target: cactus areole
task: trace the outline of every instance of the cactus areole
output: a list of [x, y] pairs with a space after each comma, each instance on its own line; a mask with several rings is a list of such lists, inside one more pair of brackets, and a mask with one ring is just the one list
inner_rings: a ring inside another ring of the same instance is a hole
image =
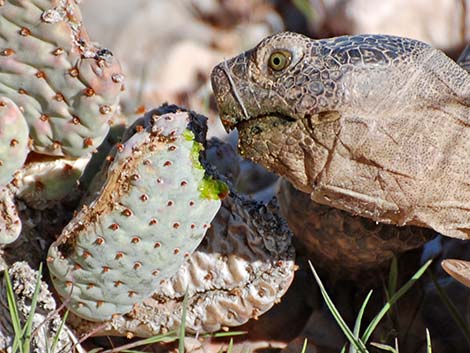
[[[101, 173], [97, 175], [89, 194], [81, 209], [49, 250], [48, 263], [54, 285], [59, 295], [68, 302], [69, 308], [78, 315], [92, 321], [103, 321], [130, 311], [152, 293], [163, 279], [175, 273], [186, 257], [196, 249], [220, 206], [220, 197], [228, 193], [226, 185], [209, 177], [199, 159], [202, 146], [201, 142], [205, 137], [205, 121], [199, 116], [185, 112], [160, 115], [150, 112], [134, 126], [123, 143], [116, 145]], [[203, 131], [195, 131], [203, 125]]]

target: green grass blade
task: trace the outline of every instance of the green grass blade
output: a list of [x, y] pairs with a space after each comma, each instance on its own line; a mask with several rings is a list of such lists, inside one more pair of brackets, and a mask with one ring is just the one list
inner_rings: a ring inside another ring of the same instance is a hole
[[8, 268], [5, 268], [4, 273], [4, 277], [6, 284], [6, 292], [8, 305], [12, 324], [15, 335], [13, 342], [12, 349], [12, 353], [15, 353], [21, 347], [22, 347], [21, 343], [22, 337], [21, 320], [18, 313], [18, 309], [16, 303], [16, 299], [8, 270]]
[[[393, 255], [389, 270], [388, 282], [385, 288], [386, 300], [388, 301], [396, 292], [398, 285], [398, 263], [397, 258]], [[392, 327], [396, 327], [398, 325], [395, 321], [395, 316], [393, 312], [393, 307], [387, 314], [388, 319], [392, 325]]]
[[426, 353], [432, 353], [432, 344], [429, 330], [426, 327]]
[[181, 324], [179, 330], [179, 338], [178, 347], [179, 353], [183, 353], [184, 351], [185, 343], [184, 345], [185, 337], [185, 330], [187, 311], [189, 293], [188, 295], [188, 290], [187, 288], [183, 299], [183, 307], [182, 311]]
[[69, 312], [69, 310], [67, 310], [64, 315], [62, 319], [62, 321], [55, 336], [54, 335], [53, 342], [51, 348], [51, 353], [55, 353], [55, 349], [59, 341], [60, 335], [62, 331], [68, 316]]
[[397, 353], [397, 350], [394, 348], [388, 345], [372, 342], [370, 344], [375, 347], [385, 351], [393, 353]]
[[466, 323], [465, 319], [461, 316], [458, 310], [453, 303], [446, 293], [439, 284], [434, 275], [430, 270], [431, 279], [436, 288], [439, 296], [441, 300], [444, 304], [449, 312], [452, 318], [461, 331], [464, 336], [468, 346], [470, 349], [470, 327]]
[[233, 349], [233, 338], [230, 338], [229, 344], [227, 349], [227, 353], [232, 353]]
[[394, 293], [396, 292], [398, 280], [398, 267], [397, 258], [393, 255], [392, 261], [390, 267], [388, 282], [387, 295], [387, 299], [388, 299], [393, 296]]
[[342, 348], [340, 352], [341, 353], [346, 353], [346, 343]]
[[306, 337], [304, 340], [304, 342], [302, 348], [301, 353], [306, 353], [307, 349], [308, 341]]
[[432, 262], [432, 259], [426, 262], [411, 278], [411, 279], [406, 282], [388, 301], [381, 310], [372, 321], [366, 329], [362, 337], [362, 342], [367, 343], [367, 342], [379, 323], [386, 314], [397, 300], [403, 296], [425, 272]]
[[39, 268], [37, 274], [35, 287], [31, 302], [30, 312], [26, 321], [25, 325], [23, 329], [23, 352], [30, 352], [30, 345], [31, 339], [32, 327], [34, 316], [36, 310], [40, 289], [41, 285], [42, 269], [42, 263], [40, 263]]
[[[166, 342], [164, 343], [172, 342], [178, 339], [176, 335], [176, 331], [173, 330], [165, 334], [158, 335], [140, 340], [114, 348], [108, 350], [102, 351], [99, 350], [98, 352], [103, 353], [112, 353], [123, 352], [130, 349], [141, 346], [148, 345], [161, 342]], [[90, 353], [92, 352], [87, 352]]]
[[86, 353], [95, 353], [102, 352], [102, 348], [95, 348], [91, 350]]
[[347, 325], [341, 316], [339, 312], [329, 296], [320, 279], [312, 263], [309, 260], [309, 264], [319, 287], [324, 300], [337, 323], [345, 335], [348, 340], [359, 352], [364, 353], [368, 353], [366, 348], [364, 344], [361, 340], [356, 338]]
[[209, 334], [200, 335], [200, 337], [207, 338], [217, 338], [230, 337], [242, 335], [245, 335], [249, 332], [247, 331], [231, 331], [227, 332], [220, 332]]
[[[370, 299], [373, 292], [373, 290], [370, 290], [363, 303], [358, 314], [356, 319], [353, 333], [355, 338], [358, 339], [360, 338], [360, 331], [362, 319], [366, 307]], [[354, 353], [355, 351], [354, 347], [352, 346], [351, 345], [349, 352], [350, 353]]]
[[132, 346], [128, 346], [125, 348], [130, 348], [157, 343], [164, 342], [171, 342], [177, 340], [176, 331], [167, 332], [169, 333], [154, 336], [147, 338], [134, 342], [136, 344]]

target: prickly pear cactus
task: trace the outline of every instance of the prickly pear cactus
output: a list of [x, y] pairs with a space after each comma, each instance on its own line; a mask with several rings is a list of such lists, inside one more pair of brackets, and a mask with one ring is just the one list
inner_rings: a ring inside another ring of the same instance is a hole
[[0, 97], [0, 185], [5, 185], [11, 180], [13, 173], [21, 167], [25, 161], [28, 151], [28, 127], [21, 112], [14, 102], [9, 99], [4, 97]]
[[117, 317], [104, 323], [94, 323], [69, 315], [69, 323], [78, 334], [85, 334], [92, 331], [96, 335], [133, 335], [141, 337], [149, 337], [178, 328], [181, 324], [184, 293], [188, 291], [188, 300], [185, 326], [186, 332], [201, 333], [214, 332], [224, 327], [237, 326], [268, 311], [276, 302], [280, 301], [294, 278], [295, 264], [295, 252], [291, 241], [292, 235], [285, 222], [278, 214], [275, 203], [271, 203], [267, 207], [259, 203], [241, 198], [232, 194], [223, 200], [222, 206], [212, 222], [212, 226], [199, 246], [185, 261], [175, 274], [163, 280], [153, 294], [134, 310], [126, 315]]
[[81, 14], [74, 0], [6, 0], [0, 2], [0, 94], [9, 98], [21, 109], [29, 127], [29, 134], [33, 141], [31, 148], [35, 151], [43, 154], [78, 157], [88, 154], [101, 144], [109, 129], [108, 122], [116, 110], [119, 94], [122, 88], [122, 76], [119, 64], [108, 50], [96, 47], [91, 44], [81, 21]]
[[135, 125], [125, 141], [115, 147], [108, 164], [92, 183], [92, 189], [85, 204], [74, 218], [65, 228], [59, 238], [49, 249], [48, 263], [52, 280], [59, 295], [65, 299], [69, 298], [69, 308], [78, 315], [92, 321], [103, 321], [132, 310], [134, 304], [141, 302], [153, 292], [162, 279], [174, 273], [201, 241], [220, 205], [219, 195], [226, 192], [226, 186], [205, 176], [205, 171], [199, 161], [200, 142], [195, 141], [195, 136], [202, 136], [198, 130], [202, 123], [199, 117], [184, 113], [158, 115], [151, 112], [146, 115], [142, 125]]

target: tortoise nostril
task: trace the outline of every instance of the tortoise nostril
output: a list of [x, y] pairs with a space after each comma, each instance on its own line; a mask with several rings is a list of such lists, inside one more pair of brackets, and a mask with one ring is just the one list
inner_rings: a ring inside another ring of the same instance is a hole
[[212, 72], [211, 73], [211, 84], [214, 94], [217, 98], [218, 102], [219, 98], [227, 94], [229, 85], [228, 79], [222, 67], [223, 63], [222, 63], [213, 68]]

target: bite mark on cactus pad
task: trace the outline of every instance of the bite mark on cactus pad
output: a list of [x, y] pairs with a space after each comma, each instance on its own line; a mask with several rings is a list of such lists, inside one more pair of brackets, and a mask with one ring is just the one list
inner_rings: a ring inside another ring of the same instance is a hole
[[194, 142], [186, 131], [192, 117], [188, 112], [151, 116], [143, 128], [135, 129], [128, 139], [114, 148], [113, 157], [92, 183], [90, 192], [81, 209], [49, 250], [48, 262], [54, 286], [61, 297], [70, 298], [69, 307], [78, 315], [93, 321], [104, 321], [116, 314], [123, 314], [131, 311], [134, 305], [140, 303], [156, 289], [162, 279], [174, 273], [184, 261], [184, 255], [193, 252], [202, 239], [209, 224], [220, 206], [219, 199], [202, 197], [199, 187], [205, 176], [205, 170], [194, 165]]
[[199, 185], [199, 189], [201, 198], [214, 200], [223, 199], [229, 194], [229, 187], [223, 181], [217, 180], [210, 176], [205, 176], [201, 181]]
[[[212, 176], [206, 174], [199, 184], [200, 197], [206, 199], [210, 199], [214, 200], [223, 199], [228, 195], [229, 191], [229, 187], [223, 181], [214, 179]], [[205, 170], [200, 161], [200, 157], [201, 153], [204, 149], [203, 144], [195, 140], [195, 135], [191, 130], [187, 129], [183, 134], [184, 138], [188, 141], [193, 141], [193, 145], [191, 155], [191, 160], [195, 169]]]

